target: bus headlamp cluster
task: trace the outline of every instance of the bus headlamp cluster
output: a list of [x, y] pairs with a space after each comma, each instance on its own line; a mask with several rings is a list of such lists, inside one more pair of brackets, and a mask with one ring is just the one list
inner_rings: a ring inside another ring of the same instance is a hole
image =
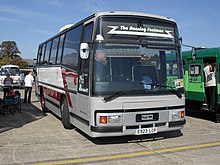
[[108, 124], [121, 123], [121, 115], [111, 115], [109, 116], [100, 116], [100, 121], [99, 119], [100, 123], [101, 124]]
[[185, 117], [185, 112], [183, 111], [171, 111], [172, 119], [173, 120], [181, 119]]

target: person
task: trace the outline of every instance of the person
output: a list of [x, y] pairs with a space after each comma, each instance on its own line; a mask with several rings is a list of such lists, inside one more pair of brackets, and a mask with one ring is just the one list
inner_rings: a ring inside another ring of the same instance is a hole
[[102, 49], [98, 49], [96, 50], [95, 59], [95, 64], [96, 68], [95, 71], [96, 69], [95, 79], [96, 81], [100, 81], [102, 76], [104, 75], [102, 75], [103, 69], [103, 65], [104, 67], [107, 63], [107, 58], [105, 53]]
[[6, 96], [7, 96], [9, 92], [11, 87], [12, 87], [13, 83], [13, 79], [11, 78], [9, 72], [8, 74], [7, 72], [6, 77], [4, 80], [4, 90], [3, 88], [4, 93], [3, 100], [4, 100]]
[[33, 72], [29, 72], [29, 74], [25, 76], [25, 81], [24, 79], [25, 85], [25, 89], [24, 102], [25, 104], [28, 100], [28, 103], [31, 103], [31, 98], [32, 86], [34, 79], [32, 73]]
[[204, 71], [205, 81], [205, 92], [208, 108], [210, 111], [214, 111], [216, 106], [217, 98], [217, 93], [216, 80], [215, 69], [215, 65], [212, 63], [213, 64], [207, 63], [203, 70]]
[[153, 89], [152, 88], [152, 81], [151, 77], [147, 76], [143, 76], [143, 80], [142, 81], [144, 88], [144, 89], [149, 90]]
[[107, 63], [107, 58], [105, 53], [102, 49], [98, 49], [97, 51], [96, 49], [95, 60], [103, 65], [106, 65]]

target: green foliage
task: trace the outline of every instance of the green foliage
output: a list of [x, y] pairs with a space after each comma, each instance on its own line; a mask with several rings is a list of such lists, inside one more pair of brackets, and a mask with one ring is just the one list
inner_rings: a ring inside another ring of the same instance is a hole
[[11, 58], [18, 57], [20, 53], [19, 48], [18, 50], [17, 45], [15, 41], [2, 41], [4, 42], [0, 43], [0, 57], [1, 59], [5, 57], [9, 57]]
[[21, 58], [19, 48], [18, 50], [17, 45], [15, 41], [2, 41], [4, 42], [0, 43], [0, 66], [10, 64], [17, 65], [21, 68], [26, 68], [28, 64], [28, 63]]
[[20, 56], [12, 58], [10, 57], [4, 57], [4, 58], [0, 60], [0, 66], [8, 64], [18, 65], [20, 68], [26, 68], [28, 64], [27, 63], [27, 62], [23, 60]]

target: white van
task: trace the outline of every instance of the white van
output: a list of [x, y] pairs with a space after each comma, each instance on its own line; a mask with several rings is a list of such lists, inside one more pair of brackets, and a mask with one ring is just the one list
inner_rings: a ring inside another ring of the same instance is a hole
[[11, 78], [13, 79], [13, 87], [17, 87], [22, 88], [24, 85], [24, 75], [20, 70], [19, 66], [15, 65], [3, 65], [0, 70], [0, 86], [4, 86], [4, 80], [7, 74], [9, 73]]

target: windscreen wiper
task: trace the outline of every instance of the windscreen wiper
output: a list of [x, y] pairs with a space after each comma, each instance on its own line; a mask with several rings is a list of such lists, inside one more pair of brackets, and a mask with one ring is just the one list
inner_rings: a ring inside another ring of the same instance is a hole
[[[131, 92], [138, 91], [144, 91], [142, 90], [132, 90], [128, 91], [119, 91], [112, 94], [108, 96], [106, 96], [103, 98], [103, 102], [105, 102], [105, 103], [113, 100], [119, 97], [127, 94]], [[174, 87], [161, 84], [148, 84], [142, 83], [140, 84], [150, 85], [155, 89], [158, 87], [164, 87], [169, 89], [169, 91], [170, 91], [176, 95], [179, 99], [182, 99], [182, 96], [180, 92], [174, 89], [176, 88]]]
[[182, 97], [181, 93], [177, 90], [175, 90], [175, 87], [162, 84], [155, 84], [153, 85], [155, 90], [157, 87], [162, 87], [170, 89], [168, 90], [170, 91], [176, 95], [179, 99], [182, 99]]
[[125, 95], [135, 92], [145, 91], [143, 89], [139, 90], [133, 89], [126, 91], [118, 91], [108, 96], [106, 96], [103, 98], [103, 102], [105, 102], [105, 103], [113, 100], [121, 96]]
[[108, 96], [105, 96], [103, 99], [103, 100], [105, 103], [113, 100], [123, 95], [125, 95], [125, 92], [121, 91], [117, 91], [119, 92], [116, 92]]
[[175, 94], [179, 99], [182, 99], [182, 97], [181, 93], [177, 90], [175, 90], [175, 87], [162, 84], [155, 84], [149, 83], [151, 84], [141, 82], [141, 84], [150, 85], [154, 88], [152, 89], [156, 89], [157, 87], [161, 87], [168, 88], [168, 90]]

